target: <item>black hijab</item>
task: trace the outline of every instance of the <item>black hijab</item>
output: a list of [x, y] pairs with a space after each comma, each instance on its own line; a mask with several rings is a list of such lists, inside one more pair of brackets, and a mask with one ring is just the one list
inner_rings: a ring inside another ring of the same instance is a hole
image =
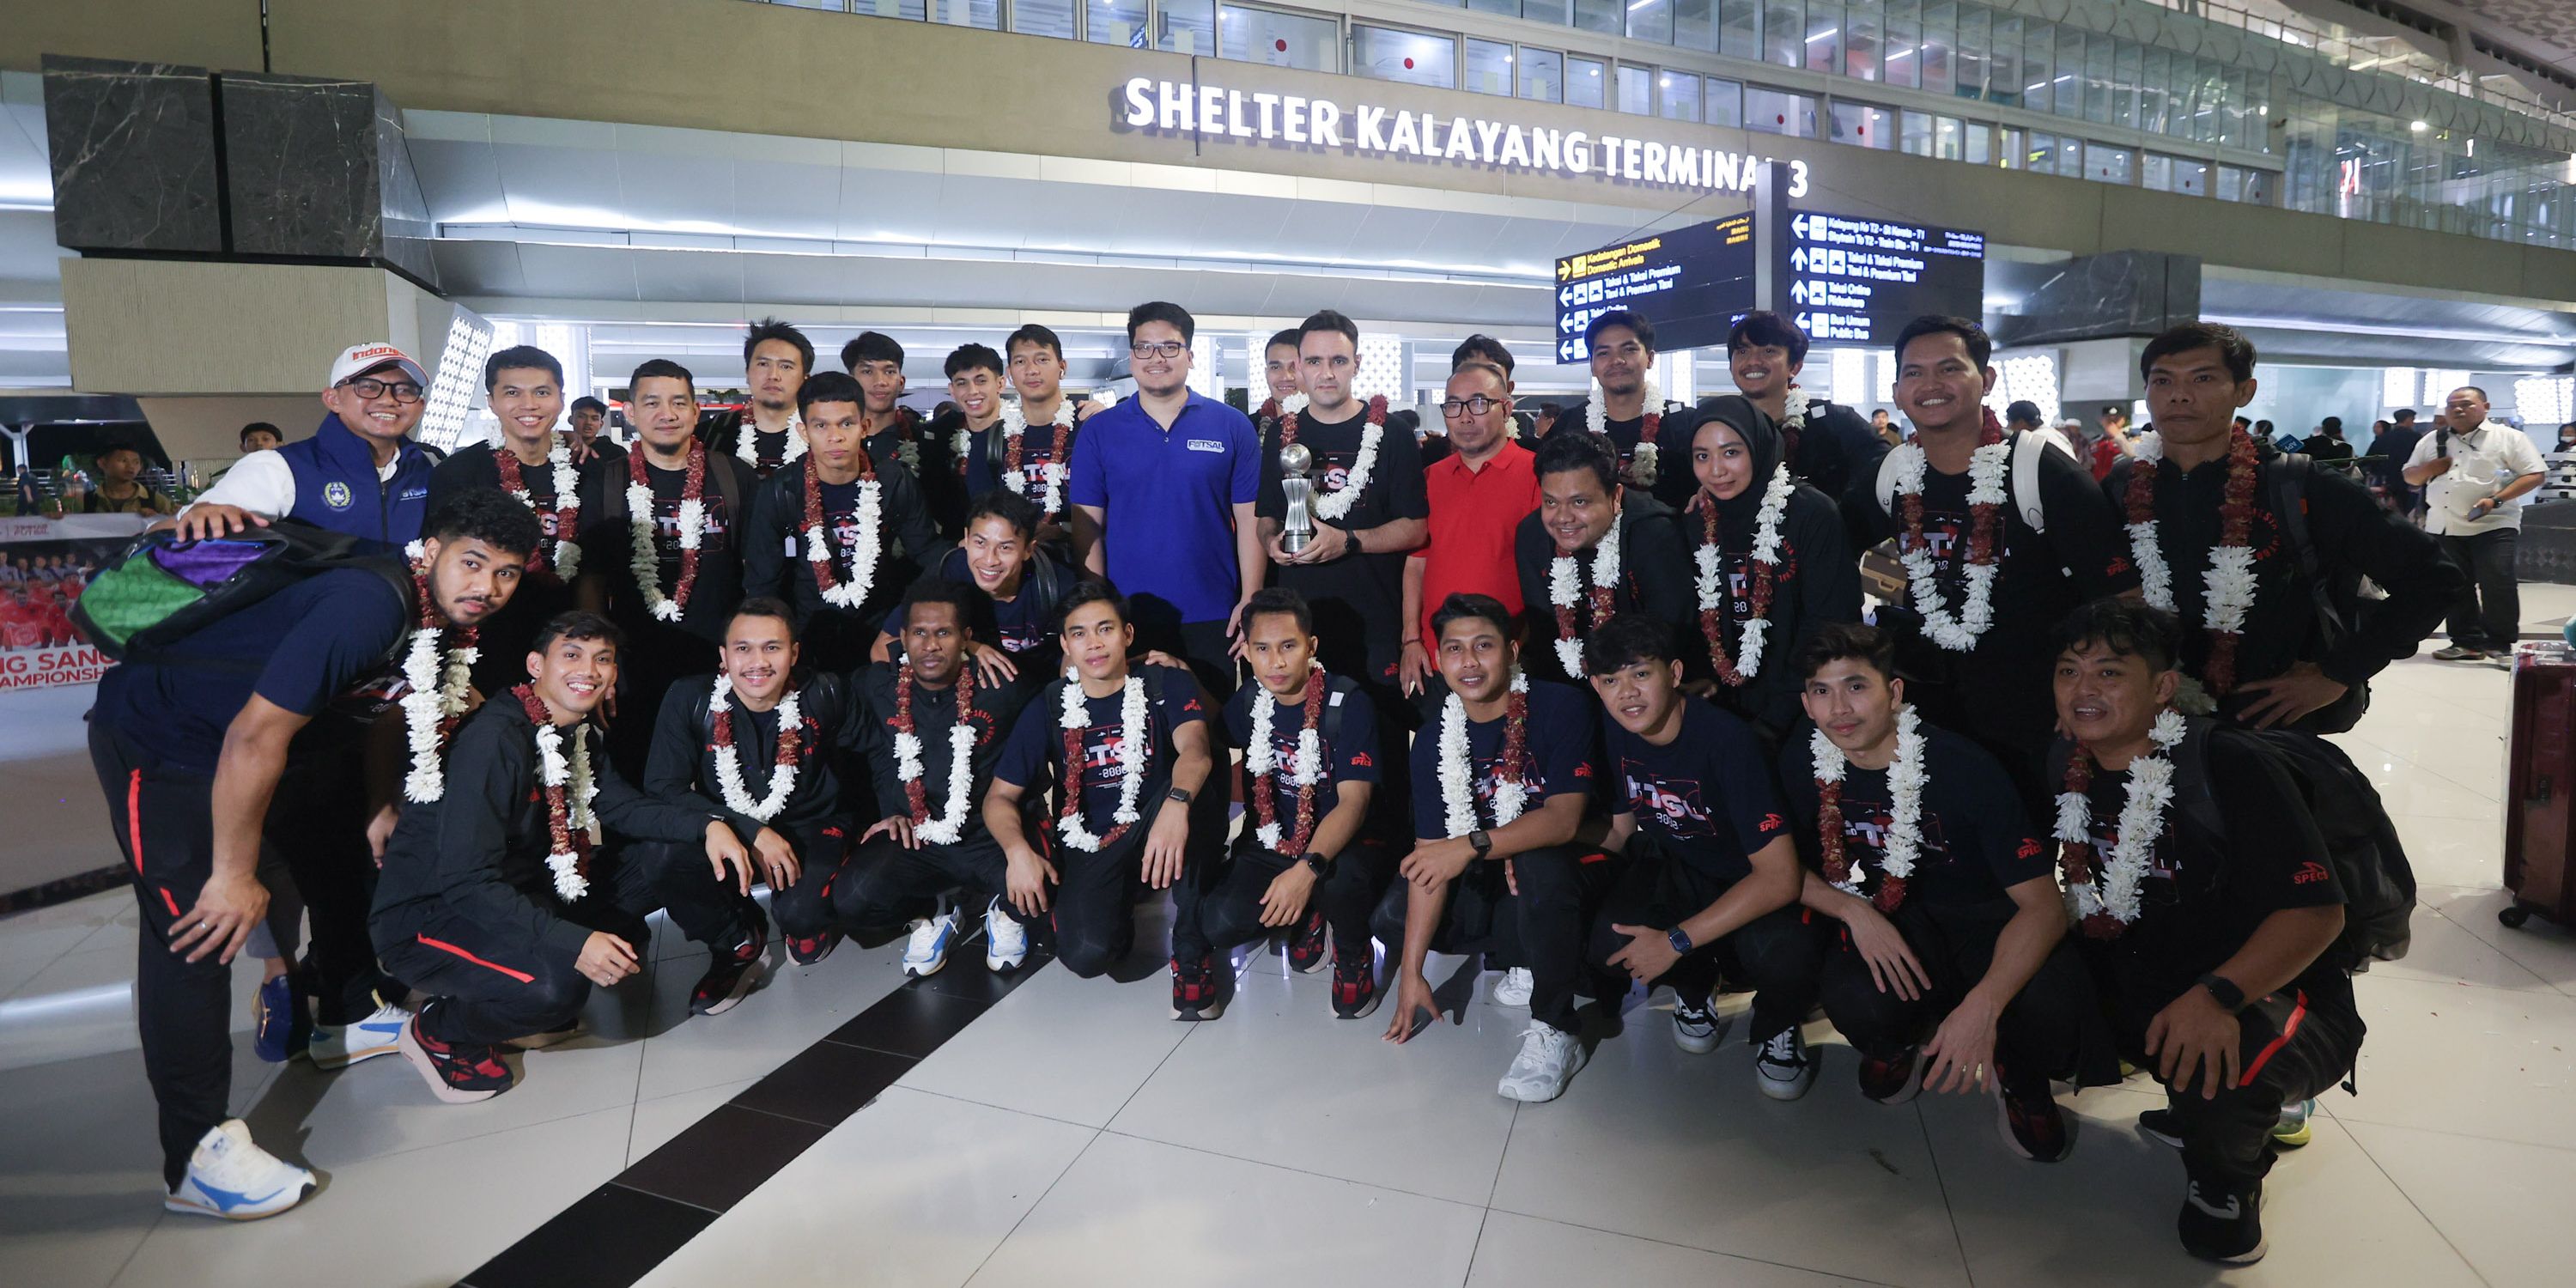
[[[1736, 432], [1751, 456], [1751, 469], [1747, 486], [1732, 500], [1719, 500], [1700, 487], [1701, 503], [1715, 505], [1722, 542], [1729, 548], [1750, 547], [1756, 518], [1769, 482], [1782, 459], [1783, 443], [1777, 426], [1763, 410], [1739, 394], [1705, 398], [1698, 404], [1702, 423], [1718, 420]], [[1690, 468], [1698, 430], [1694, 428], [1693, 441], [1684, 451], [1684, 468]], [[1696, 546], [1698, 531], [1685, 532]], [[1686, 528], [1697, 529], [1700, 525], [1686, 522]]]

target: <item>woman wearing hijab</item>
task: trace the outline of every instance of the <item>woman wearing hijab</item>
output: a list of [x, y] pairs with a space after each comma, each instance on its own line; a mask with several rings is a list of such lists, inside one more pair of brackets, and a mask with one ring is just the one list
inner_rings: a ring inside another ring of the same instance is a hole
[[1694, 552], [1700, 642], [1716, 675], [1714, 701], [1747, 720], [1775, 744], [1801, 717], [1799, 681], [1788, 661], [1798, 646], [1828, 622], [1858, 622], [1862, 597], [1857, 564], [1834, 501], [1788, 474], [1782, 465], [1782, 438], [1770, 418], [1746, 398], [1731, 395], [1703, 400], [1688, 459], [1699, 486], [1680, 525]]

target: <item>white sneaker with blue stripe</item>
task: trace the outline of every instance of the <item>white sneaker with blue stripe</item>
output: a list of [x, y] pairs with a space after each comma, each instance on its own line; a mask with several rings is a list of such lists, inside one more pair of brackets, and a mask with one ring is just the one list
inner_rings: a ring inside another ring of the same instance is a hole
[[987, 943], [986, 961], [989, 970], [998, 972], [1016, 969], [1025, 961], [1028, 949], [1026, 928], [1003, 911], [998, 896], [989, 905], [983, 919]]
[[901, 970], [906, 977], [919, 978], [937, 973], [944, 965], [949, 948], [956, 935], [956, 916], [952, 913], [943, 913], [936, 917], [915, 922], [902, 959]]
[[287, 1211], [312, 1193], [318, 1183], [310, 1171], [281, 1161], [254, 1144], [244, 1122], [234, 1118], [208, 1130], [196, 1147], [181, 1182], [165, 1198], [165, 1207], [172, 1211], [201, 1214], [234, 1221], [255, 1220]]
[[308, 1056], [317, 1069], [328, 1071], [341, 1069], [358, 1062], [395, 1052], [402, 1032], [412, 1019], [412, 1012], [399, 1006], [383, 1005], [371, 1015], [353, 1024], [343, 1025], [314, 1024], [306, 1049]]

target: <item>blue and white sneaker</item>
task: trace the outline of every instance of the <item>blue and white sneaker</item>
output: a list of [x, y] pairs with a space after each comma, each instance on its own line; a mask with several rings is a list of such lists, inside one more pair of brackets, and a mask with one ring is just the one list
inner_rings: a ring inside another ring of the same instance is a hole
[[172, 1211], [201, 1214], [234, 1221], [254, 1220], [279, 1214], [299, 1204], [317, 1188], [316, 1177], [306, 1169], [283, 1162], [254, 1144], [245, 1123], [234, 1118], [208, 1130], [196, 1147], [180, 1183], [165, 1198], [165, 1208]]
[[412, 1012], [397, 1006], [382, 1004], [376, 1012], [355, 1024], [341, 1025], [314, 1024], [306, 1049], [308, 1056], [317, 1069], [333, 1072], [355, 1063], [396, 1052], [402, 1031], [412, 1018]]
[[952, 913], [943, 913], [936, 917], [918, 921], [914, 925], [902, 959], [902, 972], [906, 977], [921, 978], [937, 973], [944, 965], [949, 948], [956, 934], [956, 916]]
[[1017, 969], [1025, 960], [1028, 948], [1026, 928], [1002, 910], [997, 896], [989, 905], [984, 917], [984, 926], [987, 945], [986, 960], [988, 970], [999, 972]]
[[266, 980], [256, 993], [254, 1051], [260, 1060], [267, 1063], [284, 1063], [292, 1057], [295, 1014], [299, 1001], [296, 995], [292, 977], [290, 973]]

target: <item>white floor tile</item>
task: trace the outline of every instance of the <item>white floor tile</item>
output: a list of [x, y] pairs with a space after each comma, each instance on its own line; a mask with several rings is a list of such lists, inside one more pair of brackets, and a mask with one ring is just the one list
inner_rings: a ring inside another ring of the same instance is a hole
[[652, 1099], [768, 1072], [838, 1027], [904, 982], [900, 972], [901, 941], [869, 950], [846, 942], [824, 961], [810, 967], [795, 965], [773, 938], [762, 984], [733, 1008], [718, 1016], [690, 1016], [689, 994], [707, 965], [704, 949], [693, 949], [657, 961], [651, 980], [652, 1009], [642, 1052], [641, 1098]]
[[1651, 1284], [1721, 1284], [1736, 1288], [1832, 1288], [1837, 1285], [1859, 1285], [1865, 1282], [1498, 1211], [1487, 1215], [1465, 1288], [1564, 1288], [1616, 1278]]
[[[129, 934], [124, 943], [63, 954], [29, 977], [7, 1001], [0, 1001], [0, 1071], [137, 1048], [132, 994], [137, 952]], [[236, 1039], [245, 1045], [255, 1020], [249, 1004], [263, 972], [259, 961], [243, 955], [232, 963], [235, 1002], [231, 1019]]]
[[2418, 908], [2410, 923], [2412, 938], [2407, 956], [2397, 961], [2374, 964], [2371, 975], [2422, 980], [2437, 983], [2451, 982], [2512, 990], [2556, 992], [2549, 981], [2481, 936], [2443, 914], [2419, 888]]
[[1232, 1288], [1311, 1288], [1317, 1284], [1433, 1285], [1463, 1283], [1484, 1213], [1479, 1209], [1106, 1133], [1089, 1147], [968, 1282], [981, 1288], [1008, 1288], [1041, 1282], [1056, 1288], [1128, 1288], [1140, 1284], [1224, 1284]]
[[2576, 1188], [2576, 1152], [2367, 1123], [2348, 1123], [2347, 1131], [2493, 1288], [2550, 1288], [2568, 1283], [2571, 1275], [2564, 1238], [2565, 1197]]
[[1091, 1127], [1106, 1126], [1195, 1026], [1169, 1018], [1169, 975], [1159, 972], [1128, 984], [1105, 977], [1083, 980], [1052, 964], [1029, 979], [909, 1072], [898, 1084]]
[[[639, 1288], [677, 1288], [711, 1284], [824, 1284], [897, 1288], [945, 1288], [966, 1282], [1096, 1135], [1089, 1129], [895, 1087], [843, 1123], [639, 1282]], [[1076, 1268], [1050, 1264], [1039, 1274], [1005, 1282], [1056, 1284], [1081, 1281]]]
[[2373, 973], [2356, 981], [2360, 1013], [2369, 1030], [2360, 1055], [2357, 1098], [2336, 1090], [2321, 1100], [2338, 1118], [2574, 1148], [2576, 1145], [2576, 999], [2533, 992], [2516, 992], [2399, 978]]
[[2432, 907], [2451, 922], [2533, 972], [2563, 992], [2576, 993], [2576, 931], [2534, 914], [2520, 927], [2506, 928], [2497, 919], [2497, 913], [2513, 903], [2511, 896], [2500, 888], [2464, 888], [2427, 885], [2419, 888], [2419, 904]]
[[2503, 826], [2500, 818], [2489, 820], [2391, 813], [2392, 821], [2418, 883], [2474, 888], [2499, 888], [2503, 878]]

